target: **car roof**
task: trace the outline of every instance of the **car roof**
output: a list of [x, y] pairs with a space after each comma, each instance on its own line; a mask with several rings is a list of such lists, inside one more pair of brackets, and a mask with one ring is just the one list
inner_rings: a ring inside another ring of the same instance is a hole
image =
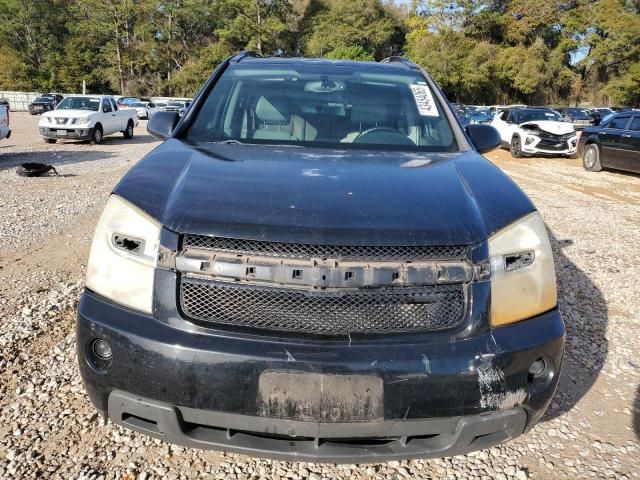
[[379, 62], [371, 61], [339, 60], [323, 58], [291, 57], [260, 57], [254, 56], [245, 52], [241, 53], [231, 58], [230, 63], [234, 64], [249, 63], [268, 66], [273, 65], [281, 66], [285, 65], [291, 67], [309, 65], [319, 65], [347, 67], [353, 69], [374, 70], [388, 70], [401, 68], [407, 70], [419, 70], [418, 66], [404, 57], [392, 56]]

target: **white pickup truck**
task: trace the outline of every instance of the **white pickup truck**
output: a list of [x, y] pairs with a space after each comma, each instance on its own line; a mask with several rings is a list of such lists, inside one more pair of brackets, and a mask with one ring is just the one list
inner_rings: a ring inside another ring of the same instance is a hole
[[55, 110], [44, 113], [39, 121], [39, 131], [47, 143], [54, 143], [59, 139], [82, 140], [89, 140], [93, 143], [97, 144], [101, 143], [104, 137], [111, 134], [121, 132], [127, 140], [132, 138], [135, 126], [139, 123], [135, 109], [118, 109], [113, 97], [97, 95], [76, 95], [67, 97], [59, 103]]
[[9, 108], [5, 105], [0, 105], [0, 140], [6, 138], [10, 138], [11, 135], [10, 124], [9, 122], [10, 118]]

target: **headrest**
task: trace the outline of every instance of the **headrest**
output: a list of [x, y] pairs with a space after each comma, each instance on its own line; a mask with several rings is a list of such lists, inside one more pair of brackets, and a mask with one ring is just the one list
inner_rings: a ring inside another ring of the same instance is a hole
[[382, 123], [388, 120], [388, 109], [386, 104], [376, 103], [370, 103], [366, 104], [355, 104], [352, 106], [350, 119], [352, 123]]
[[272, 123], [288, 123], [292, 114], [291, 100], [283, 96], [266, 98], [265, 96], [261, 96], [258, 100], [255, 112], [258, 119], [263, 122]]

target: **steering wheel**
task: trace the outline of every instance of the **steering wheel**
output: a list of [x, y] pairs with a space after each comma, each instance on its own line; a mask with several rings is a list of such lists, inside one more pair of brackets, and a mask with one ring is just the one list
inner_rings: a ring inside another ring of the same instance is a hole
[[387, 144], [388, 145], [406, 145], [415, 146], [415, 143], [408, 137], [399, 131], [390, 127], [382, 126], [384, 127], [376, 127], [368, 129], [358, 134], [353, 141], [353, 143]]

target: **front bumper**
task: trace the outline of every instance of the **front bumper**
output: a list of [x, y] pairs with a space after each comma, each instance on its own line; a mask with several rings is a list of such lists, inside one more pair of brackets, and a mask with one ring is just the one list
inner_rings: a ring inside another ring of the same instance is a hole
[[[556, 140], [545, 139], [532, 135], [525, 135], [522, 141], [521, 146], [523, 154], [536, 155], [574, 155], [577, 150], [579, 139], [577, 135], [566, 140]], [[527, 144], [528, 139], [530, 139], [531, 143]]]
[[83, 127], [77, 128], [52, 128], [39, 126], [39, 133], [45, 138], [52, 139], [86, 140], [90, 140], [93, 136], [94, 128]]
[[[212, 448], [270, 457], [312, 461], [348, 462], [452, 455], [488, 447], [519, 435], [535, 424], [547, 408], [555, 390], [564, 347], [564, 326], [557, 309], [530, 320], [457, 341], [416, 341], [408, 337], [397, 340], [324, 341], [251, 336], [201, 329], [175, 317], [159, 320], [116, 305], [87, 291], [81, 299], [78, 315], [77, 340], [80, 371], [92, 403], [115, 422], [173, 443], [202, 448]], [[537, 358], [544, 358], [553, 374], [543, 386], [530, 382], [528, 369]], [[103, 364], [95, 363], [91, 347], [95, 339], [107, 340], [113, 352], [112, 359]], [[366, 387], [365, 402], [353, 402], [353, 397]], [[329, 393], [313, 385], [342, 385]], [[323, 405], [328, 395], [333, 397], [326, 409]]]

